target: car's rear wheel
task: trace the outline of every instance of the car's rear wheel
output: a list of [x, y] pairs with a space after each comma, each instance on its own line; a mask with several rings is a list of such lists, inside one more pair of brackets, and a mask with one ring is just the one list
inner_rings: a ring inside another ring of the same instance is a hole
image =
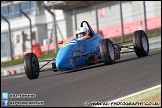
[[109, 40], [111, 39], [104, 39], [100, 41], [100, 51], [102, 59], [104, 63], [104, 64], [108, 65], [114, 63], [115, 61], [115, 51], [113, 45], [113, 43]]
[[139, 57], [147, 56], [149, 52], [149, 44], [148, 39], [146, 33], [142, 30], [138, 30], [134, 32], [133, 35], [133, 44], [136, 55]]
[[39, 76], [39, 62], [36, 55], [33, 53], [27, 53], [24, 57], [24, 69], [26, 74], [29, 79], [37, 79]]

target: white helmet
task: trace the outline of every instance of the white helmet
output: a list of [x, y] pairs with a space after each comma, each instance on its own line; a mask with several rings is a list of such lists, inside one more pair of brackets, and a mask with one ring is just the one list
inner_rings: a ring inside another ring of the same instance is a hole
[[83, 34], [81, 37], [82, 37], [85, 36], [89, 35], [89, 33], [88, 29], [84, 27], [81, 27], [77, 29], [76, 32], [76, 36], [77, 38], [81, 38], [80, 37], [80, 36], [77, 35], [81, 33]]

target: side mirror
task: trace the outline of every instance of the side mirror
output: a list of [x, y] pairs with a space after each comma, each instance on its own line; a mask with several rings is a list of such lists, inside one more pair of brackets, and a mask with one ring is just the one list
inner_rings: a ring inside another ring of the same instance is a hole
[[87, 39], [91, 38], [91, 36], [86, 36], [83, 38]]
[[63, 44], [63, 43], [62, 39], [61, 41], [58, 41], [58, 44]]

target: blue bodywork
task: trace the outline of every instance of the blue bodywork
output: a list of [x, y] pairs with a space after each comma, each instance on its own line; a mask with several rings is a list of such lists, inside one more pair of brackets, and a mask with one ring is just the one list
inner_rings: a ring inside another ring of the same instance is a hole
[[[84, 38], [75, 38], [73, 39], [69, 42], [63, 43], [59, 50], [57, 54], [56, 59], [54, 63], [52, 63], [53, 67], [60, 71], [61, 70], [68, 70], [83, 67], [89, 65], [90, 60], [91, 61], [94, 61], [94, 57], [96, 57], [98, 60], [100, 57], [100, 40], [104, 39], [104, 37], [99, 34], [95, 33], [89, 25], [88, 22], [84, 21], [82, 23], [84, 22], [87, 23], [88, 26], [91, 33], [91, 34], [89, 39]], [[81, 25], [82, 27], [82, 24]]]

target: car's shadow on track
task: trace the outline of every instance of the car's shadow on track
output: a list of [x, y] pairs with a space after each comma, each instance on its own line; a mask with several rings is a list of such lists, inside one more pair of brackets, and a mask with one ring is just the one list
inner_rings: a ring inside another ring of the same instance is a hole
[[[40, 77], [37, 79], [41, 78], [39, 79], [44, 78], [45, 78], [49, 77], [63, 74], [67, 74], [81, 71], [82, 70], [94, 68], [98, 67], [105, 66], [104, 63], [99, 63], [101, 64], [97, 64], [88, 66], [85, 67], [72, 70], [64, 71], [58, 71], [53, 73], [55, 73], [57, 74], [42, 77]], [[161, 52], [157, 52], [155, 53], [147, 55], [149, 56], [141, 57], [136, 57], [138, 56], [129, 58], [126, 59], [120, 60], [115, 61], [115, 63], [110, 65], [115, 65], [121, 63], [128, 62], [136, 60], [143, 59], [156, 55], [161, 54]], [[48, 70], [53, 71], [52, 69], [48, 69]], [[40, 72], [44, 72], [46, 71], [42, 71]]]
[[116, 61], [115, 64], [120, 63], [127, 62], [140, 59], [144, 59], [155, 55], [161, 54], [161, 52], [155, 52], [157, 53], [149, 54], [147, 55], [149, 56], [140, 57], [136, 57], [138, 56], [130, 58], [126, 58], [121, 60]]
[[[74, 69], [73, 70], [68, 70], [68, 71], [56, 71], [56, 72], [54, 72], [55, 74], [54, 75], [49, 75], [49, 76], [40, 77], [38, 78], [39, 79], [39, 78], [46, 78], [46, 77], [51, 77], [52, 76], [60, 75], [60, 74], [68, 74], [68, 73], [74, 73], [74, 72], [78, 72], [82, 70], [85, 70], [85, 69], [91, 69], [91, 68], [95, 68], [95, 67], [104, 66], [104, 64], [103, 63], [97, 64], [96, 65], [87, 66], [82, 68]], [[47, 69], [51, 71], [53, 71], [52, 69]], [[41, 71], [41, 72], [45, 72], [45, 71]], [[47, 71], [47, 70], [46, 70]]]
[[[148, 56], [142, 57], [136, 57], [138, 56], [129, 58], [128, 57], [120, 60], [116, 60], [115, 63], [114, 63], [110, 65], [115, 65], [115, 64], [127, 62], [136, 60], [143, 59], [156, 55], [161, 54], [161, 52], [157, 52], [153, 54], [148, 54]], [[98, 66], [97, 65], [93, 65], [90, 67], [85, 68], [87, 69], [97, 67], [101, 66], [105, 66], [103, 62], [102, 64], [98, 64]], [[83, 69], [82, 68], [82, 70], [83, 70]]]

